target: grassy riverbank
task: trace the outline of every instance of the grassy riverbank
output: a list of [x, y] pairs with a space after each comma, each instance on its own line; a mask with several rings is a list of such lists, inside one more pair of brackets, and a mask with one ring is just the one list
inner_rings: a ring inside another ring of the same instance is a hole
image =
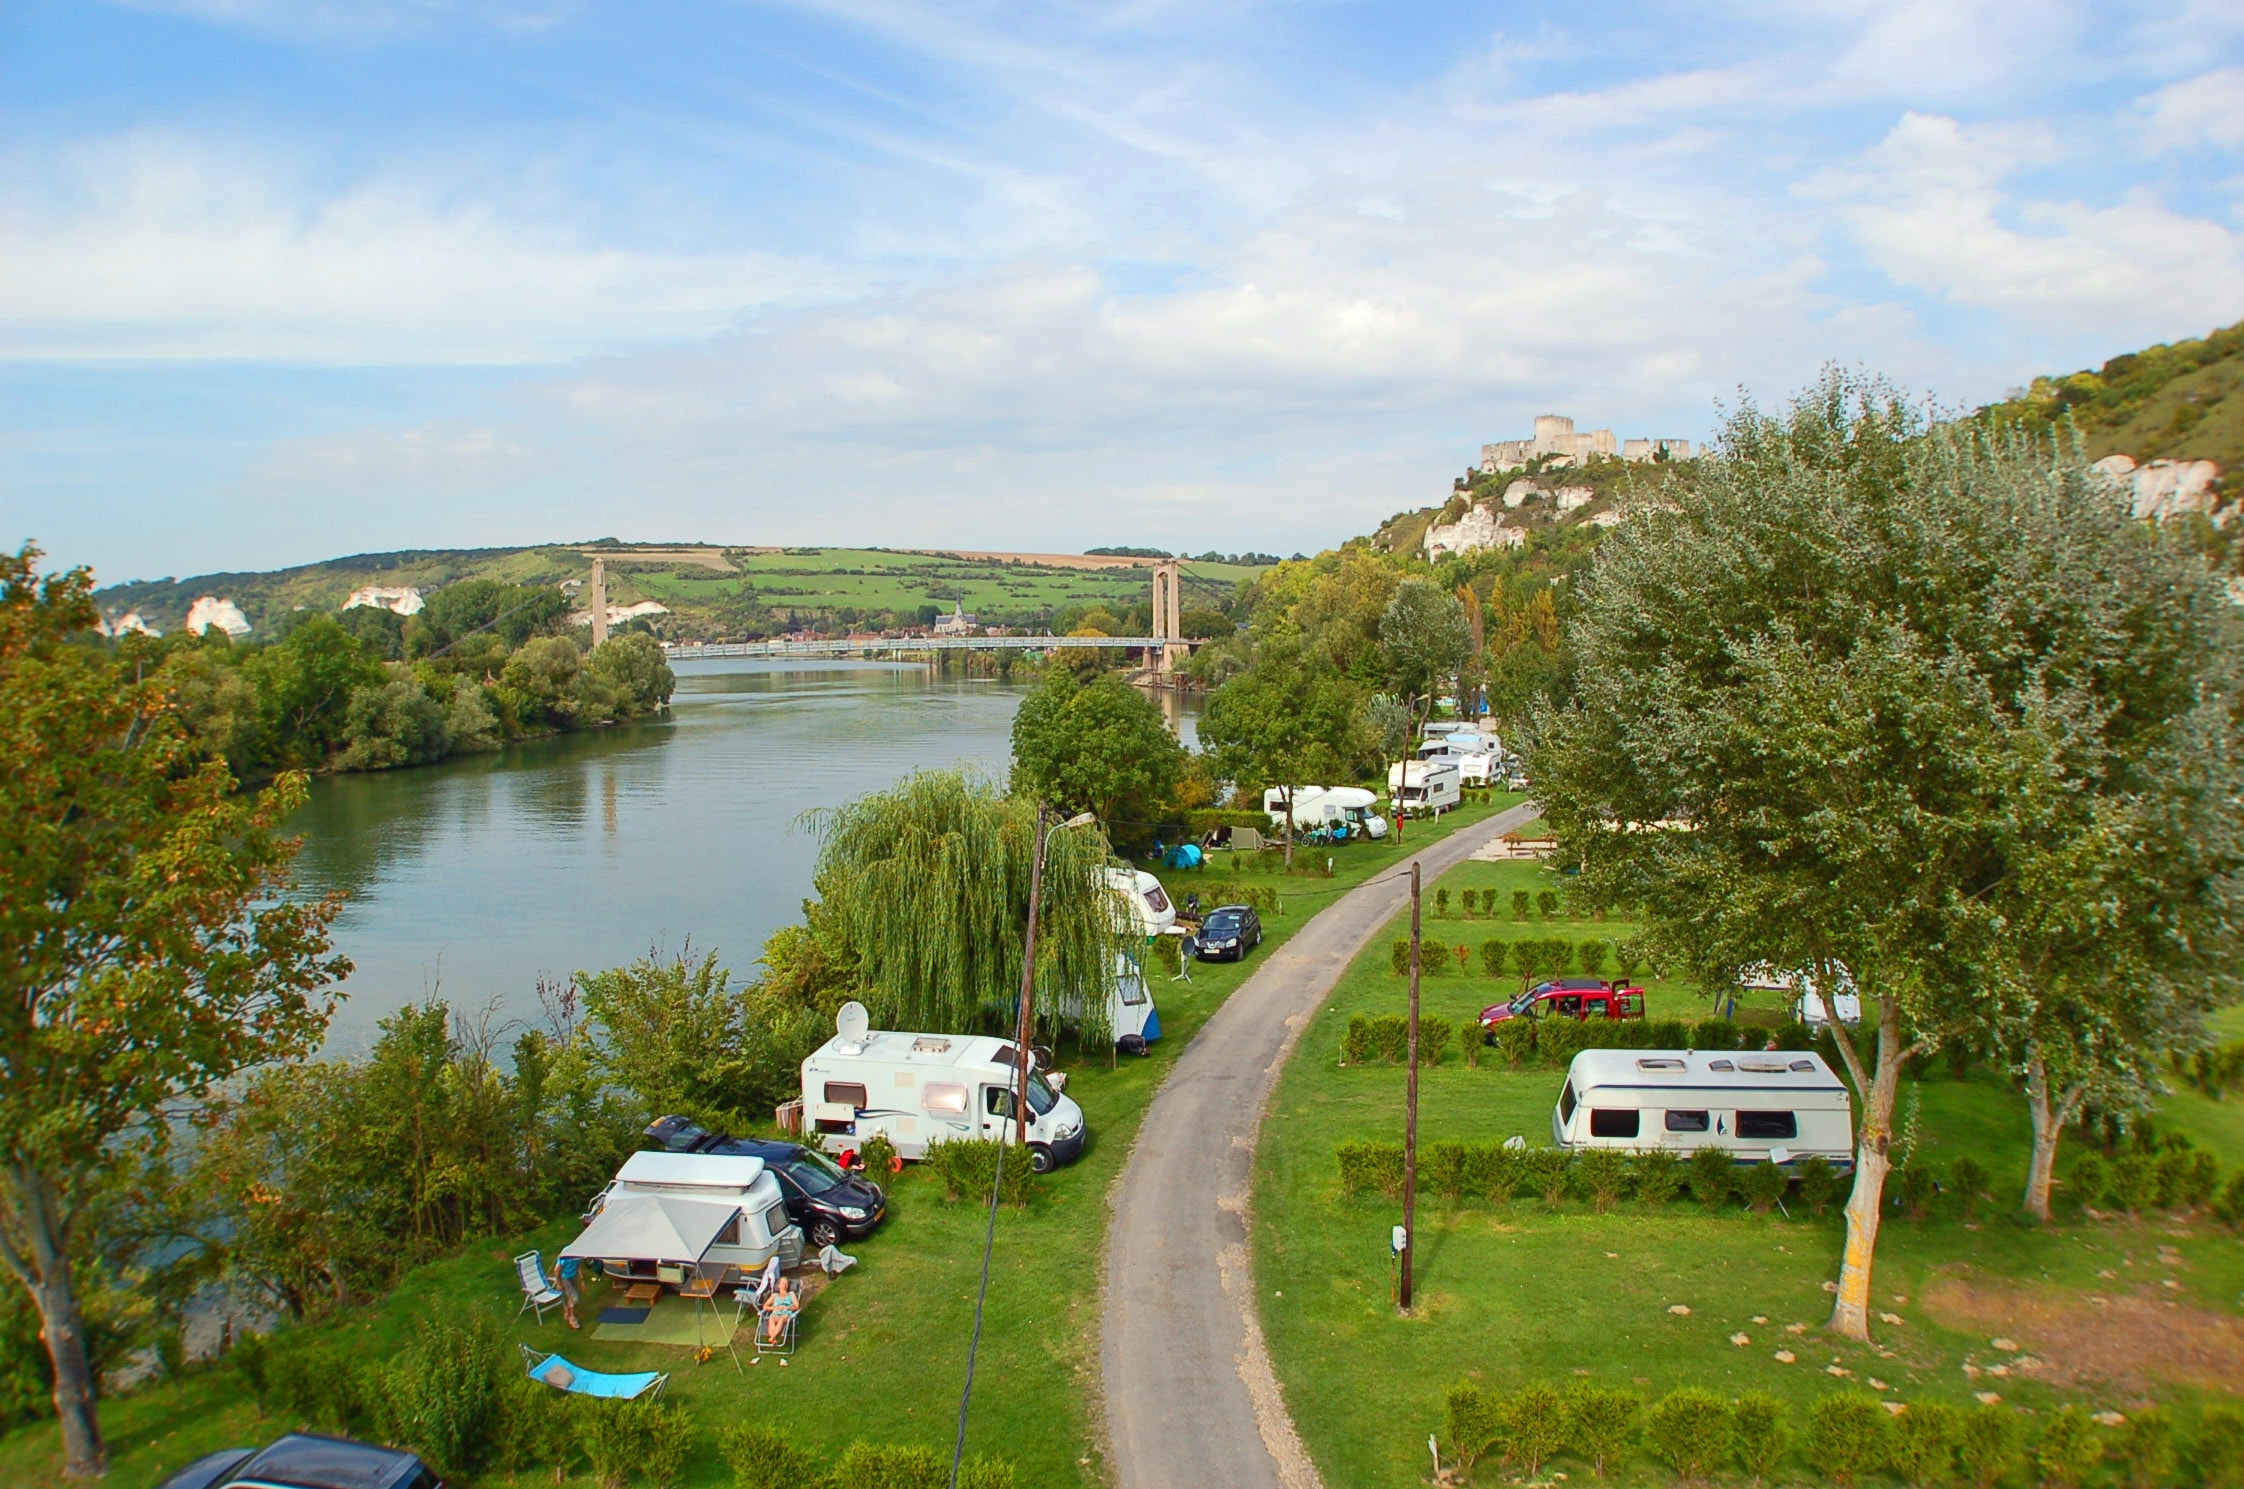
[[[2192, 1405], [2244, 1379], [2244, 1246], [2210, 1222], [2158, 1219], [2023, 1226], [2007, 1217], [2024, 1173], [2029, 1138], [2024, 1102], [1998, 1072], [1953, 1079], [1938, 1062], [1919, 1073], [1921, 1156], [1942, 1172], [1967, 1152], [1992, 1172], [1996, 1199], [1967, 1222], [1953, 1193], [1936, 1200], [1930, 1219], [1887, 1222], [1874, 1286], [1877, 1307], [1902, 1321], [1878, 1326], [1879, 1347], [1843, 1344], [1822, 1331], [1844, 1231], [1840, 1217], [1705, 1211], [1684, 1196], [1660, 1206], [1626, 1200], [1604, 1214], [1573, 1198], [1554, 1208], [1531, 1194], [1498, 1204], [1421, 1194], [1416, 1311], [1405, 1320], [1392, 1307], [1388, 1230], [1401, 1216], [1394, 1200], [1341, 1195], [1334, 1151], [1343, 1141], [1400, 1139], [1405, 1075], [1399, 1067], [1340, 1065], [1340, 1038], [1351, 1015], [1401, 1012], [1406, 983], [1389, 969], [1388, 940], [1408, 932], [1401, 917], [1359, 957], [1304, 1035], [1280, 1081], [1257, 1155], [1255, 1252], [1264, 1331], [1294, 1419], [1329, 1489], [1422, 1482], [1428, 1475], [1427, 1434], [1441, 1430], [1444, 1390], [1462, 1377], [1499, 1391], [1583, 1375], [1651, 1398], [1679, 1385], [1770, 1392], [1793, 1405], [1795, 1426], [1822, 1395], [1879, 1382], [1886, 1400], [1939, 1399], [1968, 1406], [1980, 1390], [2039, 1413], [2070, 1399], [2123, 1410], [2147, 1395]], [[1455, 1044], [1422, 1078], [1421, 1141], [1525, 1139], [1546, 1145], [1560, 1071], [1488, 1059], [1469, 1069]], [[1509, 921], [1509, 890], [1550, 886], [1539, 865], [1467, 864], [1441, 880], [1443, 888], [1498, 889], [1501, 919], [1480, 925], [1431, 918], [1426, 935], [1447, 942], [1546, 935], [1623, 937], [1620, 923]], [[2244, 1111], [2185, 1092], [2167, 1100], [2157, 1119], [2217, 1155], [2225, 1175], [2244, 1163]], [[1423, 982], [1424, 1011], [1461, 1022], [1519, 984], [1483, 976], [1476, 971]], [[1650, 983], [1651, 1017], [1702, 1019], [1708, 1007], [1684, 990]], [[1622, 1482], [1666, 1482], [1642, 1459], [1620, 1473]], [[2015, 1336], [2036, 1367], [1989, 1345], [1994, 1336]], [[2227, 1038], [2244, 1031], [2231, 1009]]]
[[[854, 1439], [949, 1447], [982, 1253], [982, 1210], [945, 1201], [923, 1174], [910, 1169], [895, 1186], [894, 1217], [878, 1235], [853, 1248], [862, 1261], [806, 1310], [803, 1350], [786, 1369], [772, 1362], [738, 1373], [724, 1355], [697, 1365], [686, 1348], [599, 1342], [568, 1330], [553, 1313], [542, 1326], [512, 1321], [519, 1299], [508, 1257], [535, 1244], [548, 1256], [574, 1232], [566, 1226], [476, 1243], [459, 1256], [415, 1270], [387, 1299], [311, 1329], [318, 1348], [359, 1364], [392, 1357], [422, 1316], [484, 1313], [507, 1324], [512, 1337], [598, 1370], [673, 1370], [667, 1398], [691, 1407], [704, 1436], [685, 1482], [692, 1487], [730, 1484], [714, 1448], [717, 1429], [739, 1420], [769, 1421], [827, 1457]], [[1014, 1458], [1023, 1486], [1093, 1485], [1105, 1480], [1096, 1443], [1098, 1288], [1109, 1192], [1158, 1083], [1207, 1018], [1268, 953], [1338, 895], [1406, 856], [1390, 843], [1333, 851], [1333, 877], [1225, 872], [1161, 873], [1176, 898], [1197, 890], [1205, 906], [1224, 902], [1233, 886], [1269, 885], [1281, 896], [1283, 912], [1266, 918], [1266, 946], [1243, 964], [1199, 964], [1188, 982], [1158, 982], [1155, 992], [1165, 1034], [1149, 1057], [1108, 1067], [1103, 1060], [1076, 1060], [1069, 1089], [1088, 1113], [1093, 1138], [1082, 1161], [1046, 1180], [1033, 1210], [1001, 1212], [969, 1434], [969, 1451]], [[198, 1454], [226, 1445], [264, 1442], [293, 1422], [260, 1421], [239, 1376], [223, 1362], [104, 1403], [116, 1489], [143, 1489]], [[0, 1483], [49, 1483], [60, 1475], [52, 1424], [39, 1423], [0, 1438]], [[1503, 797], [1409, 829], [1411, 849], [1503, 809], [1517, 798]]]

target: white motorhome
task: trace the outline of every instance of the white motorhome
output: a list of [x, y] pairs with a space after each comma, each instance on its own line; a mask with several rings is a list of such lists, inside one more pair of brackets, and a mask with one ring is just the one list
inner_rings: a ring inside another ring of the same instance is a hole
[[[1820, 996], [1813, 971], [1780, 971], [1767, 962], [1741, 969], [1738, 979], [1740, 987], [1758, 990], [1794, 993], [1791, 1010], [1794, 1020], [1811, 1026], [1828, 1023], [1824, 1001]], [[1840, 1023], [1852, 1027], [1861, 1021], [1860, 995], [1850, 973], [1843, 966], [1838, 968], [1832, 998]]]
[[[886, 1136], [903, 1159], [921, 1159], [932, 1142], [948, 1139], [1014, 1140], [1014, 1098], [1021, 1055], [1012, 1041], [988, 1036], [871, 1031], [862, 1005], [851, 1002], [837, 1016], [837, 1035], [805, 1060], [802, 1067], [805, 1140], [833, 1152], [859, 1147], [876, 1133]], [[1027, 1133], [1033, 1167], [1040, 1172], [1075, 1160], [1083, 1149], [1087, 1125], [1080, 1107], [1057, 1088], [1063, 1077], [1046, 1077], [1033, 1069], [1027, 1084], [1031, 1118]]]
[[[1322, 828], [1338, 832], [1343, 830], [1348, 838], [1382, 839], [1388, 834], [1388, 821], [1376, 811], [1378, 797], [1366, 788], [1349, 787], [1300, 786], [1292, 791], [1291, 813], [1295, 831], [1304, 832]], [[1271, 788], [1265, 792], [1264, 810], [1276, 827], [1283, 831], [1289, 808], [1284, 788]]]
[[1816, 1155], [1843, 1166], [1853, 1162], [1851, 1099], [1845, 1083], [1813, 1052], [1727, 1052], [1591, 1049], [1575, 1055], [1553, 1112], [1553, 1138], [1560, 1148], [1609, 1148], [1689, 1153], [1708, 1146], [1724, 1149], [1741, 1161], [1792, 1163]]
[[1443, 760], [1397, 762], [1388, 768], [1388, 784], [1395, 811], [1403, 815], [1437, 814], [1455, 808], [1461, 800], [1461, 772], [1456, 762]]
[[609, 1275], [676, 1284], [690, 1267], [727, 1282], [751, 1279], [776, 1255], [784, 1269], [801, 1263], [803, 1233], [788, 1216], [782, 1191], [762, 1159], [730, 1155], [642, 1152], [631, 1154], [613, 1180], [594, 1197], [584, 1217], [588, 1228], [562, 1253], [600, 1260]]

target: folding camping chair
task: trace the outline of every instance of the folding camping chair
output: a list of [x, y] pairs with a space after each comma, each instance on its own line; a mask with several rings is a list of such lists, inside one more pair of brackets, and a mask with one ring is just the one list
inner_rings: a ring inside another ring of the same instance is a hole
[[799, 1291], [791, 1290], [787, 1295], [793, 1302], [793, 1307], [777, 1314], [778, 1329], [776, 1337], [772, 1337], [771, 1324], [772, 1300], [767, 1298], [756, 1320], [755, 1347], [758, 1358], [770, 1354], [784, 1358], [792, 1355], [797, 1347], [802, 1299]]
[[539, 1251], [534, 1250], [514, 1257], [524, 1298], [517, 1312], [536, 1308], [536, 1322], [542, 1324], [543, 1308], [560, 1306], [564, 1301], [562, 1293], [549, 1281], [544, 1272]]

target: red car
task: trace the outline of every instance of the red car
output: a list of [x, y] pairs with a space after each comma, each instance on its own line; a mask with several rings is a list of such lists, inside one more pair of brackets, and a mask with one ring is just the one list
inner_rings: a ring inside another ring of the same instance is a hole
[[1484, 1031], [1513, 1018], [1567, 1017], [1578, 1020], [1599, 1019], [1640, 1019], [1644, 1017], [1644, 991], [1641, 987], [1619, 986], [1597, 978], [1564, 978], [1542, 982], [1509, 1001], [1483, 1009], [1478, 1019]]

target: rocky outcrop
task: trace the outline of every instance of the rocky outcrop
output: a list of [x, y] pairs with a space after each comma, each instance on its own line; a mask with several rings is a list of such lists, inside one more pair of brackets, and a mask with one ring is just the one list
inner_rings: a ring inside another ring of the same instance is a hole
[[2139, 465], [2128, 455], [2116, 454], [2095, 462], [2093, 468], [2115, 484], [2130, 492], [2135, 517], [2157, 521], [2189, 513], [2205, 513], [2216, 526], [2227, 526], [2235, 508], [2222, 506], [2219, 489], [2220, 467], [2208, 460], [2155, 460]]
[[232, 638], [250, 634], [252, 626], [242, 611], [231, 600], [207, 595], [196, 599], [189, 608], [183, 628], [191, 635], [200, 635], [209, 627], [216, 627]]
[[[1496, 547], [1518, 546], [1526, 541], [1525, 529], [1506, 525], [1498, 514], [1490, 506], [1476, 505], [1471, 507], [1453, 524], [1432, 524], [1427, 530], [1421, 547], [1428, 559], [1438, 559], [1446, 554], [1474, 552]], [[1506, 504], [1512, 505], [1506, 492]]]
[[420, 589], [411, 586], [395, 588], [369, 585], [354, 590], [346, 600], [342, 608], [346, 610], [357, 608], [383, 608], [401, 616], [411, 616], [420, 612], [424, 607], [424, 600]]

